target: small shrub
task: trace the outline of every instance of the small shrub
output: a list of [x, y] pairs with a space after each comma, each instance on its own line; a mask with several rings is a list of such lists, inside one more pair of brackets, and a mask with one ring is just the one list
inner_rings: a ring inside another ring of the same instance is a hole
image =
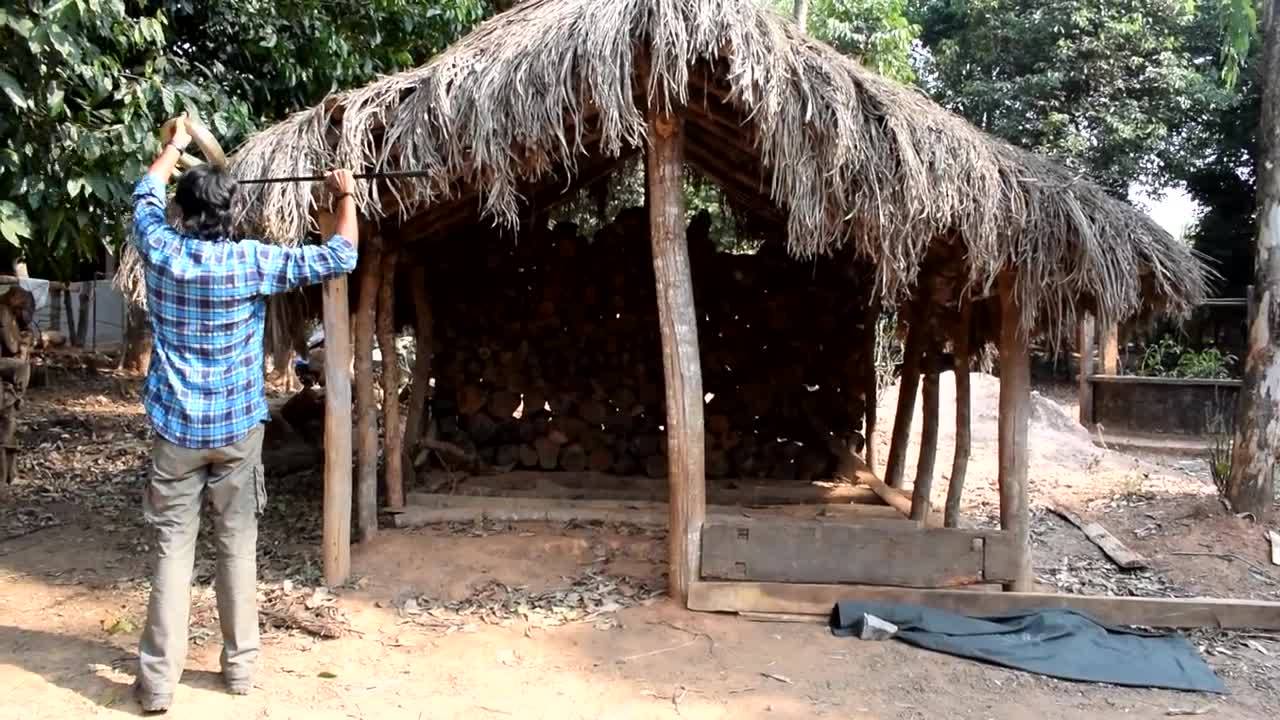
[[1227, 485], [1231, 467], [1234, 431], [1232, 414], [1229, 409], [1219, 406], [1209, 411], [1208, 424], [1211, 440], [1207, 456], [1211, 476], [1219, 497], [1225, 502], [1227, 495]]
[[1162, 377], [1218, 379], [1230, 378], [1230, 370], [1238, 359], [1233, 355], [1223, 353], [1215, 348], [1208, 348], [1198, 352], [1185, 347], [1169, 335], [1165, 335], [1157, 343], [1146, 346], [1139, 365], [1139, 374], [1145, 376]]

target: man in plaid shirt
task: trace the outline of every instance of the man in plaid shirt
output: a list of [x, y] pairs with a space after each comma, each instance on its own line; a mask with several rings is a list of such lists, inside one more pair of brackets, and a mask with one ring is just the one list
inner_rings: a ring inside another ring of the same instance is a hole
[[169, 708], [186, 659], [191, 585], [201, 505], [210, 503], [217, 547], [217, 603], [224, 644], [221, 661], [225, 683], [233, 694], [249, 693], [259, 648], [256, 596], [256, 546], [258, 517], [267, 501], [260, 458], [264, 424], [269, 418], [263, 387], [265, 297], [353, 271], [357, 262], [357, 230], [351, 173], [342, 169], [329, 174], [328, 183], [338, 202], [336, 232], [325, 244], [289, 248], [247, 240], [231, 241], [231, 203], [237, 183], [224, 169], [201, 166], [186, 172], [176, 186], [175, 200], [181, 215], [174, 228], [166, 220], [166, 184], [191, 137], [184, 119], [134, 191], [134, 246], [144, 260], [149, 319], [155, 342], [142, 402], [157, 435], [152, 454], [152, 470], [143, 502], [146, 519], [158, 529], [158, 551], [146, 625], [140, 646], [140, 672], [135, 689], [145, 712], [163, 712]]

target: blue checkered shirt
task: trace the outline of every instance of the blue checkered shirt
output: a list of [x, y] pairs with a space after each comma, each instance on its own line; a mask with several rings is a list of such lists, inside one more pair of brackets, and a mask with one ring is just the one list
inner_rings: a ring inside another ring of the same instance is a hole
[[181, 235], [167, 223], [165, 188], [159, 180], [148, 173], [134, 190], [134, 244], [144, 261], [149, 320], [155, 340], [142, 400], [156, 432], [171, 443], [190, 448], [218, 448], [236, 443], [269, 417], [265, 396], [263, 338], [267, 296], [350, 272], [356, 267], [357, 253], [350, 241], [336, 234], [327, 244], [288, 248], [249, 240], [214, 242]]

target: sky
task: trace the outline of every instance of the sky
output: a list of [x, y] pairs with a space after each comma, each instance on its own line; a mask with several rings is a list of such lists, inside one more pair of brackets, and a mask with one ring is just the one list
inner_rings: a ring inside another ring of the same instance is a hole
[[1182, 238], [1195, 219], [1198, 208], [1195, 202], [1180, 188], [1171, 189], [1163, 193], [1156, 199], [1148, 189], [1135, 187], [1130, 190], [1130, 198], [1154, 220], [1176, 238]]

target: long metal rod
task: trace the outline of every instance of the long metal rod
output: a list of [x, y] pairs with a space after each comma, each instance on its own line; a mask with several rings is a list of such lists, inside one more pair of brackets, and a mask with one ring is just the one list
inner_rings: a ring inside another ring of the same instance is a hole
[[[435, 171], [421, 170], [403, 170], [401, 171], [393, 171], [355, 174], [354, 178], [358, 180], [371, 180], [405, 178], [424, 177], [432, 175]], [[306, 176], [292, 176], [244, 179], [237, 180], [237, 184], [262, 184], [296, 182], [317, 182], [326, 180], [324, 175], [310, 175]]]

